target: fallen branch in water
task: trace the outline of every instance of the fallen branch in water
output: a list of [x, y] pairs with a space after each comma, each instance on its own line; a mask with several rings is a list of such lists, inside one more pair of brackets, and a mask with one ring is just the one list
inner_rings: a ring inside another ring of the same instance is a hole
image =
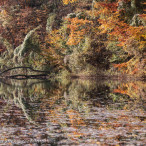
[[[46, 78], [46, 75], [47, 77], [49, 72], [47, 71], [35, 70], [31, 67], [27, 67], [21, 66], [23, 67], [16, 67], [8, 69], [0, 73], [1, 78], [2, 77], [14, 79], [42, 79]], [[12, 70], [16, 70], [14, 69], [28, 69], [33, 72], [43, 73], [44, 74], [32, 75], [27, 75], [23, 74], [11, 75], [3, 76], [3, 74], [8, 72]]]
[[38, 72], [44, 72], [48, 73], [48, 71], [45, 71], [35, 70], [31, 67], [27, 67], [21, 66], [23, 67], [16, 67], [8, 69], [0, 73], [1, 76], [2, 74], [15, 69], [22, 69], [20, 68], [25, 69], [30, 69], [31, 71]]
[[20, 74], [16, 75], [7, 76], [4, 78], [18, 79], [42, 79], [47, 78], [45, 77], [49, 75], [45, 74], [33, 75], [25, 75]]

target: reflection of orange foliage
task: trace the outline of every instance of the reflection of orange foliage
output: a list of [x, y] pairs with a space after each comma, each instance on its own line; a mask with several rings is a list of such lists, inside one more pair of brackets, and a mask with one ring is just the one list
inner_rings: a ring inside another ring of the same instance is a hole
[[116, 93], [126, 94], [131, 97], [138, 97], [140, 93], [140, 89], [138, 85], [136, 83], [130, 82], [132, 83], [126, 83], [128, 84], [125, 83], [118, 87], [118, 89], [114, 89], [113, 92]]
[[137, 90], [138, 90], [139, 87], [134, 83], [131, 83], [132, 87]]
[[51, 110], [50, 109], [50, 114], [52, 117], [56, 117], [55, 118], [51, 118], [52, 123], [58, 123], [60, 122], [55, 119], [59, 119], [59, 117], [57, 113], [55, 112], [57, 111]]
[[[70, 109], [71, 110], [67, 110], [67, 113], [68, 115], [73, 128], [78, 129], [79, 126], [85, 126], [85, 124], [83, 120], [80, 116], [78, 112], [74, 110]], [[81, 133], [77, 131], [73, 131], [72, 134], [73, 132], [73, 136], [73, 137], [71, 138], [75, 139], [73, 138], [78, 137], [85, 135], [84, 133]], [[68, 135], [71, 137], [72, 135]]]
[[85, 124], [83, 120], [80, 116], [78, 112], [74, 110], [70, 109], [71, 110], [67, 110], [67, 113], [70, 119], [70, 121], [73, 127], [80, 126], [84, 126]]
[[[50, 95], [49, 94], [50, 98], [49, 99], [47, 94], [46, 97], [42, 99], [42, 103], [40, 105], [41, 108], [44, 109], [49, 106], [50, 107], [52, 108], [55, 104], [55, 101], [56, 103], [58, 99], [59, 100], [62, 96], [61, 97], [62, 91], [61, 89], [54, 89], [52, 93], [51, 92], [52, 96]], [[35, 93], [37, 89], [38, 88], [35, 88]]]
[[135, 68], [131, 73], [131, 74], [135, 74], [138, 70], [138, 68]]

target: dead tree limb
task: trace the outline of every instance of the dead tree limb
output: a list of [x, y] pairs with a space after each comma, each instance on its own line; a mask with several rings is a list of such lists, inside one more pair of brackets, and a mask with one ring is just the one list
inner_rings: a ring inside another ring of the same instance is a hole
[[[15, 67], [5, 70], [0, 73], [0, 77], [4, 78], [17, 79], [21, 80], [26, 79], [46, 79], [49, 73], [49, 71], [46, 71], [36, 70], [31, 67], [28, 67], [23, 66], [19, 67]], [[41, 73], [42, 74], [33, 75], [23, 74], [9, 75], [2, 75], [12, 70], [16, 70], [17, 69], [28, 69], [33, 72]]]
[[29, 69], [34, 72], [47, 73], [49, 73], [49, 71], [47, 71], [35, 70], [31, 67], [27, 67], [21, 66], [23, 67], [15, 67], [5, 70], [4, 71], [0, 73], [0, 76], [5, 73], [12, 70], [19, 69]]
[[6, 76], [5, 78], [17, 79], [21, 80], [26, 79], [44, 79], [49, 75], [45, 74], [33, 75], [29, 75], [20, 74], [16, 75]]

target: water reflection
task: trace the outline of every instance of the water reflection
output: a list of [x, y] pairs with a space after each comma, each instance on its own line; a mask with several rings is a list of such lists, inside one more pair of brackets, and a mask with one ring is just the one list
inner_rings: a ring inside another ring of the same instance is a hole
[[141, 81], [132, 81], [122, 83], [118, 81], [104, 81], [74, 80], [63, 83], [57, 82], [53, 82], [48, 81], [44, 82], [40, 80], [26, 80], [22, 81], [10, 80], [8, 81], [0, 81], [0, 119], [1, 123], [0, 136], [0, 143], [6, 145], [17, 145], [24, 144], [22, 145], [34, 144], [38, 145], [42, 144], [51, 145], [118, 145], [145, 145], [145, 104], [145, 84]]

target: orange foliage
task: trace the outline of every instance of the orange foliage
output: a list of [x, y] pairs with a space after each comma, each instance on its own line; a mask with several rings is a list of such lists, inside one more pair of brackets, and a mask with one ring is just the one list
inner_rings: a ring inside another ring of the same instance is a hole
[[135, 68], [131, 73], [131, 74], [135, 74], [138, 70], [138, 68]]
[[116, 93], [127, 94], [127, 90], [123, 90], [119, 88], [120, 89], [114, 89], [113, 92]]
[[73, 3], [77, 1], [78, 0], [63, 0], [63, 3], [66, 5], [70, 3]]
[[121, 70], [125, 73], [127, 69], [127, 63], [123, 63], [119, 64], [114, 64], [112, 65], [116, 68], [118, 68], [118, 70]]
[[[108, 33], [109, 37], [108, 38], [109, 41], [115, 40], [119, 42], [118, 45], [119, 46], [123, 47], [124, 51], [129, 53], [130, 54], [136, 55], [136, 52], [142, 52], [146, 45], [145, 38], [146, 40], [146, 30], [144, 26], [140, 26], [136, 27], [137, 26], [132, 26], [124, 22], [124, 18], [121, 17], [121, 10], [119, 10], [117, 9], [118, 5], [118, 2], [114, 3], [108, 2], [96, 2], [96, 4], [94, 6], [96, 11], [99, 11], [95, 14], [99, 17], [100, 26], [99, 28], [101, 31], [101, 33]], [[138, 69], [137, 64], [129, 70], [128, 67], [129, 66], [130, 68], [130, 61], [119, 64], [113, 64], [114, 67], [118, 68], [118, 70], [123, 71], [121, 72], [133, 74], [137, 73]], [[138, 15], [143, 19], [145, 19], [146, 17], [146, 15], [144, 14], [140, 14], [142, 15]], [[137, 44], [133, 44], [129, 41], [131, 40], [135, 40], [135, 43], [134, 41], [132, 42]], [[131, 0], [125, 0], [125, 2], [129, 2]], [[133, 48], [130, 47], [132, 46]]]
[[64, 67], [62, 66], [63, 62], [63, 56], [59, 54], [63, 54], [65, 50], [62, 45], [62, 41], [63, 42], [65, 41], [65, 37], [58, 31], [60, 30], [55, 30], [47, 36], [47, 43], [49, 43], [49, 45], [50, 45], [48, 49], [43, 49], [43, 55], [47, 58], [49, 58], [49, 62], [50, 60], [51, 64], [55, 64], [59, 66], [60, 68]]
[[[123, 46], [125, 45], [126, 40], [130, 38], [131, 37], [139, 41], [139, 42], [141, 46], [144, 42], [140, 40], [142, 38], [140, 37], [145, 37], [146, 30], [145, 30], [144, 26], [141, 26], [137, 27], [131, 26], [124, 22], [124, 20], [121, 20], [121, 11], [117, 9], [118, 4], [117, 2], [115, 3], [97, 2], [94, 7], [98, 10], [98, 13], [95, 13], [100, 17], [99, 21], [101, 25], [99, 28], [102, 30], [101, 33], [105, 33], [107, 32], [112, 36], [117, 39], [118, 39], [120, 45]], [[144, 20], [146, 17], [146, 15], [145, 14], [141, 14], [140, 17], [142, 17]]]
[[[137, 73], [138, 71], [139, 70], [137, 65], [138, 65], [136, 62], [133, 68], [132, 65], [129, 63], [132, 61], [127, 61], [129, 62], [125, 62], [120, 64], [114, 64], [112, 65], [116, 68], [118, 68], [118, 70], [123, 72], [124, 73], [128, 73], [132, 75]], [[131, 66], [131, 70], [129, 70], [128, 66]]]
[[84, 37], [88, 32], [89, 34], [89, 30], [92, 28], [90, 28], [92, 23], [91, 21], [82, 19], [78, 19], [77, 17], [75, 18], [71, 18], [73, 19], [69, 18], [67, 19], [68, 21], [68, 26], [67, 26], [70, 31], [69, 39], [68, 40], [67, 45], [75, 45], [79, 44], [79, 43]]

